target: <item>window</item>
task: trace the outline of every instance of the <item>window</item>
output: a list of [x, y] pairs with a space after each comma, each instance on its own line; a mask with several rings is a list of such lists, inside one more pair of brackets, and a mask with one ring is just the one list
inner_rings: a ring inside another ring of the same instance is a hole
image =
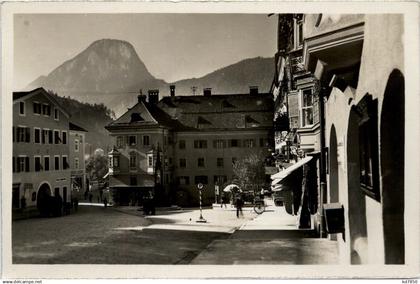
[[38, 102], [33, 102], [33, 113], [37, 115], [40, 115], [41, 113], [41, 104]]
[[204, 184], [208, 184], [208, 177], [206, 176], [195, 176], [195, 184], [201, 183]]
[[19, 156], [17, 159], [17, 172], [28, 172], [30, 171], [29, 162], [29, 157], [23, 156]]
[[203, 149], [207, 148], [207, 141], [205, 140], [195, 140], [194, 143], [194, 148], [199, 149]]
[[42, 133], [41, 137], [42, 143], [43, 144], [47, 143], [45, 142], [48, 141], [48, 130], [44, 129], [42, 129]]
[[148, 167], [151, 168], [153, 167], [153, 155], [149, 154], [151, 155], [148, 155]]
[[74, 144], [74, 150], [75, 152], [79, 152], [79, 140], [77, 139], [75, 139]]
[[59, 187], [55, 187], [54, 190], [54, 194], [55, 196], [59, 196], [60, 194], [60, 188]]
[[49, 144], [53, 144], [53, 130], [48, 130], [48, 140]]
[[301, 123], [302, 127], [309, 126], [313, 124], [313, 104], [314, 102], [312, 89], [305, 89], [301, 91], [302, 97], [302, 101], [301, 99], [302, 105], [301, 109], [302, 115], [302, 119]]
[[253, 148], [255, 146], [255, 142], [254, 139], [245, 139], [244, 142], [244, 147], [249, 148]]
[[185, 158], [181, 158], [179, 161], [179, 164], [180, 168], [186, 168], [186, 159]]
[[234, 148], [235, 147], [240, 147], [240, 140], [238, 139], [233, 139], [229, 140], [230, 147]]
[[204, 158], [198, 158], [197, 162], [198, 160], [198, 167], [205, 167], [205, 165]]
[[63, 144], [67, 144], [67, 133], [68, 132], [64, 131], [62, 133], [62, 142]]
[[377, 100], [372, 100], [370, 95], [364, 97], [358, 105], [358, 113], [361, 114], [360, 120], [358, 128], [359, 132], [359, 148], [360, 178], [360, 187], [364, 193], [379, 202], [381, 201], [379, 183], [379, 172], [378, 141], [377, 116], [378, 111]]
[[148, 135], [144, 135], [143, 138], [143, 145], [145, 146], [149, 146], [150, 144], [150, 137]]
[[19, 114], [23, 116], [25, 115], [25, 102], [20, 102], [19, 105]]
[[36, 196], [37, 196], [36, 192], [33, 192], [31, 196], [31, 201], [34, 201], [32, 202], [36, 201]]
[[69, 166], [67, 156], [62, 156], [63, 171], [64, 170], [69, 168]]
[[179, 149], [185, 149], [186, 147], [186, 141], [184, 140], [180, 140], [179, 143]]
[[41, 141], [41, 132], [40, 128], [34, 128], [34, 143], [40, 143]]
[[12, 160], [13, 160], [12, 171], [13, 173], [16, 172], [16, 159], [13, 155]]
[[54, 118], [55, 120], [59, 120], [59, 111], [56, 107], [54, 110]]
[[218, 149], [225, 148], [226, 148], [226, 142], [225, 140], [217, 139], [218, 140], [214, 140], [213, 143], [213, 147]]
[[226, 183], [227, 183], [227, 176], [223, 175], [217, 175], [215, 176], [214, 177], [214, 184], [217, 185], [222, 185]]
[[50, 157], [48, 156], [44, 156], [44, 171], [49, 171], [50, 169]]
[[178, 179], [178, 184], [181, 185], [188, 185], [190, 184], [189, 177], [190, 176], [179, 176]]
[[56, 130], [54, 130], [54, 144], [60, 144], [61, 140], [60, 135], [60, 131]]
[[267, 145], [266, 144], [266, 139], [262, 138], [259, 139], [259, 143], [260, 145], [258, 146], [262, 147], [269, 146]]
[[119, 156], [114, 156], [113, 159], [113, 166], [114, 168], [118, 168], [119, 166]]
[[60, 158], [59, 156], [55, 156], [54, 159], [54, 169], [56, 170], [60, 170]]
[[137, 153], [130, 153], [130, 162], [129, 160], [130, 167], [131, 169], [135, 169], [137, 167], [136, 154]]
[[41, 162], [41, 157], [37, 156], [35, 157], [34, 158], [35, 167], [35, 172], [37, 172], [41, 171], [42, 167]]
[[16, 129], [13, 125], [12, 130], [13, 136], [12, 134], [13, 138], [12, 137], [14, 143], [16, 140]]
[[134, 135], [130, 136], [129, 137], [129, 145], [131, 146], [135, 146], [136, 144], [136, 136], [132, 136]]
[[20, 126], [18, 127], [17, 128], [17, 142], [25, 142], [29, 143], [30, 141], [30, 129], [28, 127]]
[[51, 106], [48, 104], [43, 104], [42, 109], [42, 111], [43, 115], [48, 116], [52, 115], [51, 114]]
[[302, 46], [303, 42], [303, 19], [295, 19], [294, 22], [294, 42], [295, 48], [298, 48]]
[[224, 159], [222, 158], [217, 158], [217, 167], [219, 168], [223, 168], [224, 166]]
[[123, 146], [124, 141], [124, 137], [122, 136], [117, 136], [116, 143], [117, 148], [122, 148]]

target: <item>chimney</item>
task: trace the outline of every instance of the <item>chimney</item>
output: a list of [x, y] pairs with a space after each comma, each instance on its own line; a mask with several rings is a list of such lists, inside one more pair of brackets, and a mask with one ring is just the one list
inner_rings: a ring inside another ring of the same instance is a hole
[[211, 96], [211, 88], [204, 88], [203, 91], [203, 95], [207, 97]]
[[157, 104], [159, 100], [159, 90], [157, 89], [153, 89], [155, 90], [148, 90], [148, 102], [151, 104]]
[[137, 97], [138, 97], [138, 103], [143, 102], [147, 101], [146, 100], [146, 96], [144, 94], [143, 96], [142, 89], [140, 89], [139, 94]]
[[258, 87], [259, 86], [250, 86], [249, 89], [250, 95], [257, 95], [259, 94]]
[[170, 96], [173, 97], [175, 96], [175, 85], [170, 85]]

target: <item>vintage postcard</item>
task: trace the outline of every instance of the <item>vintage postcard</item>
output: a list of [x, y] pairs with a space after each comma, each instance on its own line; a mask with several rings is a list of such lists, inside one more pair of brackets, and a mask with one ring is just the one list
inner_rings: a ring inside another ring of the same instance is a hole
[[419, 57], [419, 5], [411, 2], [116, 2], [6, 2], [1, 5], [1, 88], [2, 273], [4, 279], [154, 278], [273, 279], [304, 278], [407, 278], [419, 277]]

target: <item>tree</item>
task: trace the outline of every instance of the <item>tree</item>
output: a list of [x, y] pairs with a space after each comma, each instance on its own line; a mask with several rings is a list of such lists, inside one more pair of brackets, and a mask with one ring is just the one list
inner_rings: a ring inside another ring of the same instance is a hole
[[86, 171], [88, 175], [90, 180], [96, 180], [101, 181], [108, 171], [108, 160], [106, 156], [104, 155], [103, 151], [95, 151], [94, 155], [91, 156], [87, 161], [86, 167]]
[[234, 177], [234, 182], [238, 184], [241, 189], [246, 190], [253, 190], [254, 192], [259, 191], [261, 187], [265, 185], [265, 164], [264, 166], [265, 156], [261, 154], [251, 154], [246, 157], [236, 161], [233, 164], [233, 170], [235, 178]]

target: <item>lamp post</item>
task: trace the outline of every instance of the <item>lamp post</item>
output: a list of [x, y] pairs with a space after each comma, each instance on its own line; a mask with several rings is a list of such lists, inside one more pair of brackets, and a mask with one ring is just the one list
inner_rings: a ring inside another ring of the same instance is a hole
[[195, 222], [202, 223], [206, 223], [207, 221], [203, 218], [202, 213], [202, 194], [203, 184], [199, 183], [198, 182], [197, 186], [199, 193], [199, 198], [200, 212], [200, 216], [198, 220]]

